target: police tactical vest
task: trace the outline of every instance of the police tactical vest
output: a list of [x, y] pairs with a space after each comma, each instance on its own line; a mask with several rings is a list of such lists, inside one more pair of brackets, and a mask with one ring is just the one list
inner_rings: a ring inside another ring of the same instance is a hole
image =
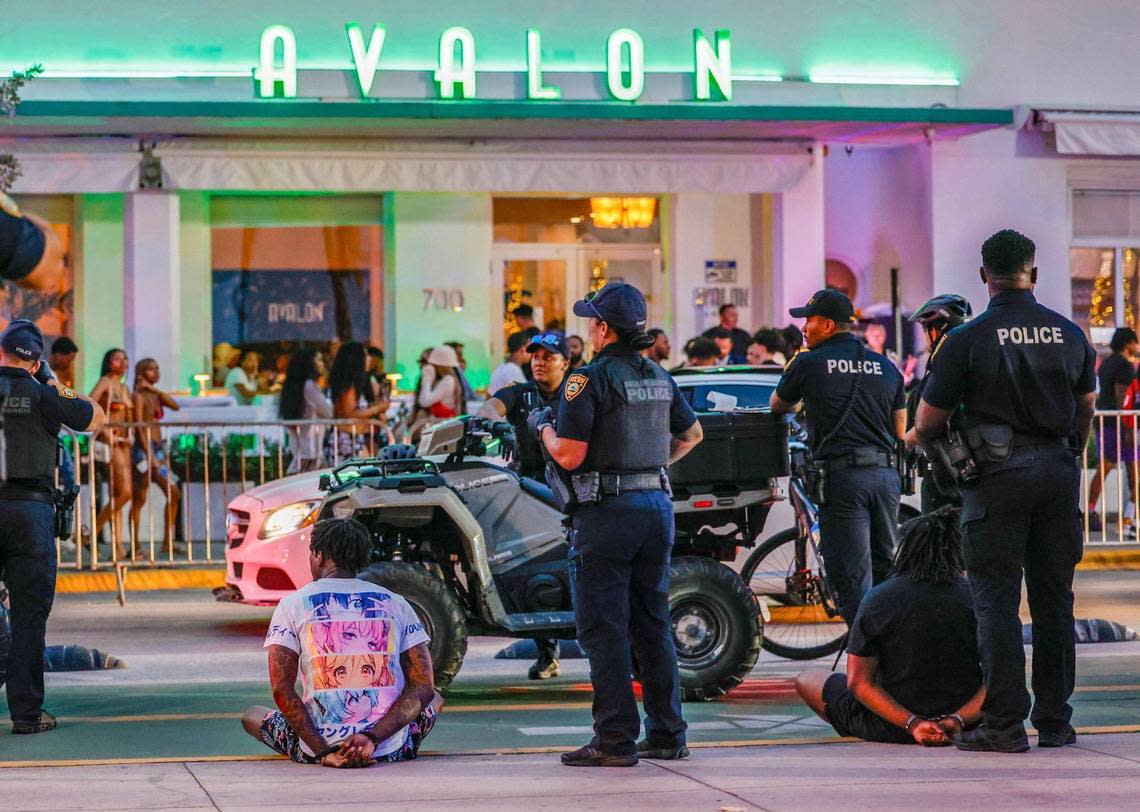
[[57, 439], [46, 430], [41, 419], [41, 395], [44, 386], [29, 376], [8, 377], [0, 377], [0, 396], [3, 400], [2, 410], [3, 430], [5, 438], [7, 475], [9, 482], [28, 485], [35, 484], [50, 489], [52, 485], [56, 459]]
[[530, 434], [527, 428], [527, 419], [531, 412], [545, 406], [537, 384], [533, 380], [524, 384], [518, 384], [521, 390], [519, 399], [516, 405], [507, 416], [508, 421], [515, 427], [518, 450], [518, 473], [522, 476], [543, 480], [545, 460], [536, 441]]
[[673, 394], [671, 378], [664, 369], [639, 355], [604, 355], [589, 367], [590, 384], [605, 393], [595, 419], [583, 470], [605, 472], [656, 471], [667, 464], [670, 444], [670, 417]]

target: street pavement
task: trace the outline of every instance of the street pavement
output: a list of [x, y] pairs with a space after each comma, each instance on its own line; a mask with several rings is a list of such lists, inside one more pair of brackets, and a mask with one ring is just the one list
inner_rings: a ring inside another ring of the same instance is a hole
[[[1085, 732], [1078, 747], [1012, 757], [842, 742], [795, 697], [791, 678], [805, 666], [830, 667], [831, 662], [793, 663], [764, 653], [749, 680], [724, 701], [685, 705], [694, 756], [686, 762], [644, 763], [634, 770], [573, 770], [559, 766], [555, 753], [584, 743], [590, 734], [588, 669], [584, 660], [563, 660], [563, 676], [542, 684], [525, 680], [527, 661], [492, 658], [508, 640], [473, 639], [463, 669], [447, 695], [449, 704], [418, 762], [334, 773], [285, 763], [242, 731], [237, 717], [248, 704], [271, 704], [260, 643], [271, 609], [214, 603], [208, 594], [193, 592], [132, 593], [125, 608], [105, 594], [60, 596], [49, 627], [49, 643], [76, 643], [102, 649], [127, 662], [124, 670], [48, 674], [48, 707], [62, 719], [58, 731], [32, 737], [0, 736], [0, 797], [0, 809], [240, 809], [378, 805], [424, 809], [730, 809], [949, 808], [997, 797], [1005, 808], [1129, 808], [1140, 790], [1140, 642], [1080, 645], [1074, 722]], [[1106, 618], [1140, 629], [1140, 574], [1099, 572], [1078, 574], [1078, 616]]]

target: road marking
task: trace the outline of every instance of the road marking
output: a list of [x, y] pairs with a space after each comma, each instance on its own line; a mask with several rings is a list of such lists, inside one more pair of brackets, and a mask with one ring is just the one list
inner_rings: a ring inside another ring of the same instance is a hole
[[[594, 732], [592, 726], [540, 726], [538, 727], [518, 727], [518, 731], [524, 735], [531, 736], [576, 735], [588, 735]], [[730, 722], [706, 721], [708, 722], [690, 722], [687, 726], [687, 730], [733, 730], [736, 726]]]

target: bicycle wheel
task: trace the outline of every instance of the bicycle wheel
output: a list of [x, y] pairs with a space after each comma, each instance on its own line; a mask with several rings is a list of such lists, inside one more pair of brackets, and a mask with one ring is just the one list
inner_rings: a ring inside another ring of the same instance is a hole
[[741, 576], [759, 600], [765, 602], [771, 615], [764, 623], [763, 648], [778, 656], [798, 660], [816, 659], [837, 652], [843, 644], [848, 627], [838, 614], [829, 615], [828, 605], [834, 613], [834, 600], [830, 595], [829, 585], [822, 581], [822, 573], [810, 545], [806, 543], [806, 567], [801, 571], [796, 563], [797, 530], [787, 529], [767, 539], [750, 555], [742, 569]]

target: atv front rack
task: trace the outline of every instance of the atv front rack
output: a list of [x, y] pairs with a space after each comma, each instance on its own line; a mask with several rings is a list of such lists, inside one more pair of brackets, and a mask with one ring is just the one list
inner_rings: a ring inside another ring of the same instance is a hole
[[[335, 467], [331, 472], [320, 475], [319, 488], [323, 491], [334, 491], [351, 484], [359, 484], [361, 480], [388, 480], [393, 482], [392, 487], [399, 488], [402, 483], [417, 483], [413, 487], [420, 489], [431, 484], [444, 484], [438, 466], [435, 462], [423, 458], [389, 459], [370, 457], [349, 460]], [[434, 481], [416, 482], [429, 479]]]

